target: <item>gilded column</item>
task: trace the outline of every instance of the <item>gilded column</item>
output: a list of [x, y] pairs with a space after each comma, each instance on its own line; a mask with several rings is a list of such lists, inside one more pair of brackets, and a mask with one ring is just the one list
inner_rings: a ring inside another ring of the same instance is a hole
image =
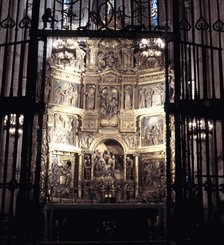
[[83, 156], [82, 154], [77, 155], [79, 156], [78, 165], [79, 163], [78, 168], [78, 198], [81, 198], [82, 194], [82, 182], [83, 168], [82, 164]]
[[135, 155], [135, 198], [139, 197], [138, 196], [139, 184], [139, 156], [137, 155]]

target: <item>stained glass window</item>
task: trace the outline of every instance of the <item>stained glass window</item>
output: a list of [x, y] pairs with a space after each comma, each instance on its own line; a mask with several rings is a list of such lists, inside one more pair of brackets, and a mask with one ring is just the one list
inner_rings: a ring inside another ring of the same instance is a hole
[[157, 26], [158, 24], [158, 1], [156, 0], [151, 0], [151, 20], [152, 26]]

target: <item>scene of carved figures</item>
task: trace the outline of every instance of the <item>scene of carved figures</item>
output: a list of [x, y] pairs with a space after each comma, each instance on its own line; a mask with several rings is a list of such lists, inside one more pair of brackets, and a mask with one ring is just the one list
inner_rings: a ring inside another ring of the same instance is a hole
[[67, 105], [71, 106], [78, 107], [79, 91], [79, 86], [78, 84], [74, 84], [67, 82], [58, 80], [56, 81], [55, 82], [54, 97], [54, 101], [56, 104]]
[[144, 86], [140, 86], [138, 92], [138, 99], [139, 109], [145, 108], [149, 108], [155, 106], [163, 106], [163, 105], [165, 101], [165, 92], [164, 83], [157, 83], [153, 84]]
[[52, 60], [53, 64], [60, 67], [61, 68], [74, 69], [83, 70], [85, 67], [84, 59], [86, 54], [84, 50], [81, 47], [80, 42], [79, 42], [75, 39], [63, 38], [65, 39], [59, 39], [55, 41], [53, 45], [52, 56]]
[[165, 161], [162, 159], [153, 159], [149, 158], [142, 161], [142, 174], [141, 172], [142, 180], [142, 198], [147, 202], [163, 202], [166, 195], [166, 191], [165, 166]]
[[77, 117], [70, 115], [59, 113], [55, 113], [54, 116], [54, 128], [52, 134], [53, 142], [57, 143], [75, 145], [76, 143], [76, 139], [75, 137], [78, 125], [78, 121]]
[[163, 144], [164, 126], [164, 121], [163, 117], [159, 115], [160, 116], [151, 116], [143, 117], [141, 120], [141, 145], [144, 146], [151, 146]]
[[51, 170], [49, 178], [50, 188], [49, 192], [51, 198], [70, 198], [73, 193], [73, 179], [72, 170], [74, 167], [74, 163], [73, 158], [72, 160], [70, 156], [67, 156], [53, 155], [51, 159], [50, 170]]
[[159, 38], [151, 38], [147, 39], [142, 39], [139, 43], [139, 48], [135, 54], [134, 57], [135, 57], [136, 67], [140, 70], [155, 68], [163, 69], [164, 67], [164, 52], [165, 44], [163, 40]]
[[97, 61], [97, 66], [100, 70], [104, 69], [117, 70], [121, 68], [122, 60], [121, 52], [120, 47], [121, 44], [119, 40], [105, 39], [100, 41], [98, 47], [99, 47], [99, 51], [97, 57], [98, 63]]
[[100, 94], [100, 112], [101, 116], [107, 118], [107, 119], [111, 119], [115, 114], [117, 114], [119, 107], [119, 93], [116, 87], [109, 86], [101, 89]]
[[80, 147], [89, 148], [95, 137], [96, 136], [92, 133], [83, 133], [79, 132], [79, 145]]
[[121, 64], [121, 55], [118, 49], [117, 51], [111, 50], [105, 50], [107, 51], [102, 51], [98, 53], [98, 58], [97, 56], [98, 62], [98, 68], [101, 69], [108, 69], [115, 70], [120, 68]]
[[138, 137], [139, 138], [137, 133], [124, 133], [123, 132], [122, 137], [128, 146], [129, 148], [133, 148], [137, 147], [139, 141]]
[[125, 86], [124, 91], [124, 108], [127, 109], [132, 109], [133, 105], [133, 90], [132, 86]]
[[91, 178], [91, 156], [90, 154], [86, 154], [84, 155], [83, 170], [83, 178], [86, 180], [90, 180]]
[[117, 145], [112, 142], [111, 144], [107, 144], [103, 143], [100, 144], [95, 151], [93, 156], [94, 172], [94, 178], [98, 179], [115, 180], [119, 180], [123, 179], [123, 153], [121, 156], [121, 148], [117, 143]]
[[95, 109], [95, 95], [96, 89], [95, 85], [90, 84], [86, 86], [86, 108], [87, 110], [91, 110]]

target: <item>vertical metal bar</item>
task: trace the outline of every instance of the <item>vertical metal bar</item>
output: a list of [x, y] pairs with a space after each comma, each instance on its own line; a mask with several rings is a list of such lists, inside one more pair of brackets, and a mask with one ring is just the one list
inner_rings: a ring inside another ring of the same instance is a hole
[[[201, 47], [202, 51], [202, 79], [203, 87], [202, 96], [203, 94], [203, 99], [207, 99], [207, 72], [206, 74], [207, 68], [207, 61], [205, 44], [206, 44], [205, 42], [204, 31], [205, 30], [201, 29], [201, 43], [202, 49]], [[199, 0], [199, 4], [200, 18], [202, 18], [202, 2], [203, 1]]]
[[133, 13], [134, 10], [133, 1], [131, 1], [131, 24], [133, 27], [134, 23], [134, 11]]
[[199, 47], [196, 47], [196, 62], [197, 66], [196, 64], [197, 72], [197, 84], [196, 82], [197, 86], [197, 92], [198, 90], [197, 97], [195, 98], [200, 99], [201, 97], [201, 88], [200, 83], [201, 85], [200, 80], [200, 66], [199, 51]]
[[115, 0], [114, 2], [114, 6], [112, 8], [112, 15], [114, 15], [114, 30], [117, 30], [117, 22], [116, 24], [117, 20], [117, 1]]
[[[36, 88], [37, 66], [38, 68], [38, 42], [37, 37], [33, 34], [31, 33], [30, 37], [30, 41], [28, 51], [28, 65], [27, 78], [26, 95], [31, 98], [33, 99], [35, 98]], [[39, 13], [40, 4], [39, 1], [34, 1], [33, 3], [32, 22], [32, 30], [36, 30], [38, 29]]]
[[99, 24], [102, 24], [98, 22], [101, 22], [101, 19], [99, 11], [99, 0], [97, 0], [96, 3], [96, 14], [97, 12], [96, 17], [96, 27], [97, 31], [99, 28]]
[[[43, 135], [42, 133], [43, 123], [44, 109], [46, 108], [42, 107], [44, 108], [39, 108], [38, 119], [38, 126], [37, 139], [38, 143], [37, 150], [37, 154], [36, 165], [35, 174], [34, 193], [34, 198], [36, 202], [37, 203], [38, 203], [40, 194], [40, 185], [39, 187], [40, 179], [41, 165], [41, 161], [42, 139]], [[43, 92], [41, 97], [41, 101], [43, 102], [45, 97], [44, 90], [44, 88], [46, 80], [45, 78], [46, 74], [46, 68], [47, 64], [46, 60], [47, 56], [47, 40], [48, 39], [44, 40], [43, 54], [42, 73], [42, 90]]]
[[210, 50], [210, 56], [209, 56], [211, 60], [211, 71], [212, 75], [211, 73], [212, 79], [211, 83], [212, 91], [212, 98], [214, 99], [216, 98], [215, 91], [215, 83], [214, 66], [214, 51], [212, 47], [213, 47], [213, 41], [212, 32], [212, 28], [211, 11], [211, 5], [210, 0], [208, 0], [208, 8], [209, 24], [209, 36], [211, 49]]
[[90, 17], [91, 9], [91, 0], [88, 0], [88, 23], [90, 23], [90, 19], [91, 15]]
[[[24, 28], [23, 38], [24, 42], [21, 44], [20, 51], [19, 69], [18, 80], [18, 95], [19, 97], [23, 95], [22, 92], [23, 94], [23, 81], [24, 69], [26, 53], [27, 47], [26, 48], [27, 44], [25, 42], [27, 39], [27, 27]], [[27, 0], [26, 5], [26, 13], [27, 15], [28, 7], [28, 0]]]
[[[1, 91], [0, 96], [4, 96], [5, 95], [6, 79], [7, 75], [7, 71], [8, 65], [7, 67], [8, 61], [8, 51], [9, 53], [8, 45], [6, 45], [4, 49], [4, 56], [3, 60], [2, 73], [2, 77], [1, 81], [2, 79]], [[7, 43], [8, 42], [9, 28], [7, 28], [6, 30], [5, 41], [3, 42]]]
[[82, 15], [81, 17], [82, 13], [82, 0], [80, 0], [79, 13], [79, 28], [81, 25]]
[[[13, 96], [14, 80], [15, 72], [15, 68], [16, 56], [17, 46], [15, 43], [13, 46], [13, 54], [12, 54], [13, 56], [12, 61], [11, 76], [11, 80], [10, 85], [11, 83], [10, 90], [9, 96], [11, 97]], [[18, 27], [19, 12], [20, 6], [20, 0], [18, 0], [16, 15], [16, 27], [15, 31], [14, 42], [16, 42], [17, 41]]]
[[126, 22], [125, 11], [126, 10], [125, 7], [125, 2], [126, 1], [122, 0], [122, 18], [121, 16], [122, 20], [122, 28], [124, 28], [126, 23], [124, 22]]
[[188, 64], [189, 62], [188, 67], [189, 71], [187, 79], [187, 98], [188, 100], [192, 100], [193, 97], [192, 92], [192, 86], [193, 88], [192, 81], [192, 58], [191, 56], [192, 52], [191, 47], [192, 49], [192, 45], [189, 44], [188, 47], [188, 61], [189, 59]]
[[[168, 245], [171, 240], [171, 205], [172, 201], [171, 192], [171, 185], [172, 181], [171, 170], [171, 120], [171, 116], [169, 110], [167, 110], [165, 114], [166, 124], [166, 173], [167, 193], [167, 199], [166, 204], [167, 212], [166, 216], [167, 230], [167, 235]], [[165, 53], [165, 73], [166, 71], [165, 78], [166, 78], [165, 85], [165, 104], [169, 106], [170, 100], [170, 95], [169, 97], [170, 91], [169, 93], [170, 88], [169, 73], [169, 56], [168, 43], [166, 38]], [[149, 10], [150, 12], [150, 7]]]
[[142, 25], [142, 2], [143, 1], [139, 0], [139, 3], [137, 3], [141, 6], [138, 6], [140, 10], [139, 13], [140, 11], [139, 15], [140, 13], [140, 25]]
[[[217, 138], [217, 130], [216, 121], [217, 120], [213, 119], [213, 135], [214, 133], [213, 137], [214, 151], [214, 164], [215, 180], [215, 187], [216, 201], [217, 207], [219, 211], [219, 204], [220, 200], [219, 195], [219, 177], [218, 160], [218, 155]], [[220, 219], [220, 217], [216, 217], [219, 219]]]
[[10, 214], [11, 220], [13, 217], [13, 212], [14, 200], [16, 179], [16, 171], [17, 155], [18, 149], [19, 131], [19, 119], [20, 115], [18, 114], [16, 114], [16, 121], [15, 132], [13, 148], [13, 157], [12, 162], [13, 160], [12, 166], [11, 181], [12, 185], [14, 185], [11, 190], [10, 197]]
[[194, 85], [194, 91], [192, 91], [193, 95], [193, 96], [192, 100], [194, 97], [194, 99], [198, 97], [198, 93], [197, 78], [197, 69], [196, 56], [195, 39], [195, 19], [194, 14], [195, 16], [194, 7], [194, 0], [191, 0], [191, 20], [192, 20], [191, 24], [192, 28], [191, 27], [192, 33], [191, 31], [192, 38], [193, 54], [193, 67], [194, 75], [193, 79]]
[[3, 215], [5, 211], [6, 197], [6, 185], [7, 181], [8, 163], [9, 145], [10, 134], [9, 129], [10, 131], [10, 122], [11, 118], [9, 113], [8, 115], [6, 115], [8, 118], [6, 124], [6, 137], [5, 146], [4, 161], [3, 174], [2, 193], [1, 208], [1, 212]]
[[[177, 238], [176, 236], [177, 244], [182, 244], [182, 242], [183, 238], [181, 233], [183, 232], [182, 225], [182, 218], [181, 220], [182, 214], [182, 175], [181, 152], [181, 148], [180, 144], [181, 140], [180, 134], [181, 136], [181, 117], [177, 113], [174, 115], [175, 119], [175, 174], [175, 185], [176, 197], [175, 199], [176, 203], [175, 218], [176, 224], [176, 228], [179, 228]], [[180, 68], [180, 56], [181, 58], [180, 51], [180, 44], [179, 21], [179, 1], [175, 0], [173, 0], [173, 29], [175, 37], [174, 42], [174, 68], [175, 90], [175, 94], [174, 103], [178, 102], [180, 99], [180, 79], [181, 75], [180, 73], [181, 69]]]
[[200, 130], [198, 124], [199, 126], [199, 121], [196, 117], [195, 121], [196, 123], [195, 127], [196, 133], [195, 135], [196, 137], [197, 156], [197, 177], [198, 189], [199, 203], [200, 209], [200, 214], [199, 214], [201, 222], [203, 221], [203, 188], [202, 171], [202, 147], [200, 134]]
[[206, 163], [206, 169], [207, 181], [206, 179], [208, 186], [207, 194], [208, 208], [208, 212], [209, 210], [208, 216], [209, 224], [212, 220], [213, 205], [212, 202], [213, 201], [212, 194], [212, 183], [210, 167], [211, 166], [210, 161], [210, 149], [209, 145], [208, 128], [208, 121], [207, 119], [203, 119], [205, 123], [205, 132], [201, 132], [204, 133], [205, 133], [205, 145]]
[[148, 14], [149, 24], [148, 22], [149, 26], [149, 30], [152, 31], [151, 18], [151, 1], [152, 0], [148, 1]]
[[[224, 90], [223, 73], [223, 67], [222, 50], [223, 43], [222, 38], [222, 34], [220, 29], [218, 32], [218, 41], [219, 49], [218, 54], [219, 60], [218, 64], [219, 62], [219, 72], [220, 88], [220, 98], [223, 99], [224, 99]], [[219, 0], [217, 0], [217, 12], [218, 18], [220, 21], [220, 5]]]
[[183, 100], [184, 98], [185, 93], [184, 80], [184, 75], [185, 71], [184, 67], [185, 69], [184, 62], [184, 47], [183, 49], [184, 43], [180, 43], [180, 47], [181, 51], [180, 53], [181, 57], [181, 71], [179, 79], [180, 81], [181, 92], [180, 96]]

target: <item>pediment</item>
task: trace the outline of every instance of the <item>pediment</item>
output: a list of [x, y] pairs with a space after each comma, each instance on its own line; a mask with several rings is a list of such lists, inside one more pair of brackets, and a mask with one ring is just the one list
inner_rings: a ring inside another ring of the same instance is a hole
[[100, 82], [103, 83], [120, 83], [121, 81], [121, 74], [117, 72], [113, 71], [104, 71], [106, 72], [102, 72], [100, 75], [101, 79]]

